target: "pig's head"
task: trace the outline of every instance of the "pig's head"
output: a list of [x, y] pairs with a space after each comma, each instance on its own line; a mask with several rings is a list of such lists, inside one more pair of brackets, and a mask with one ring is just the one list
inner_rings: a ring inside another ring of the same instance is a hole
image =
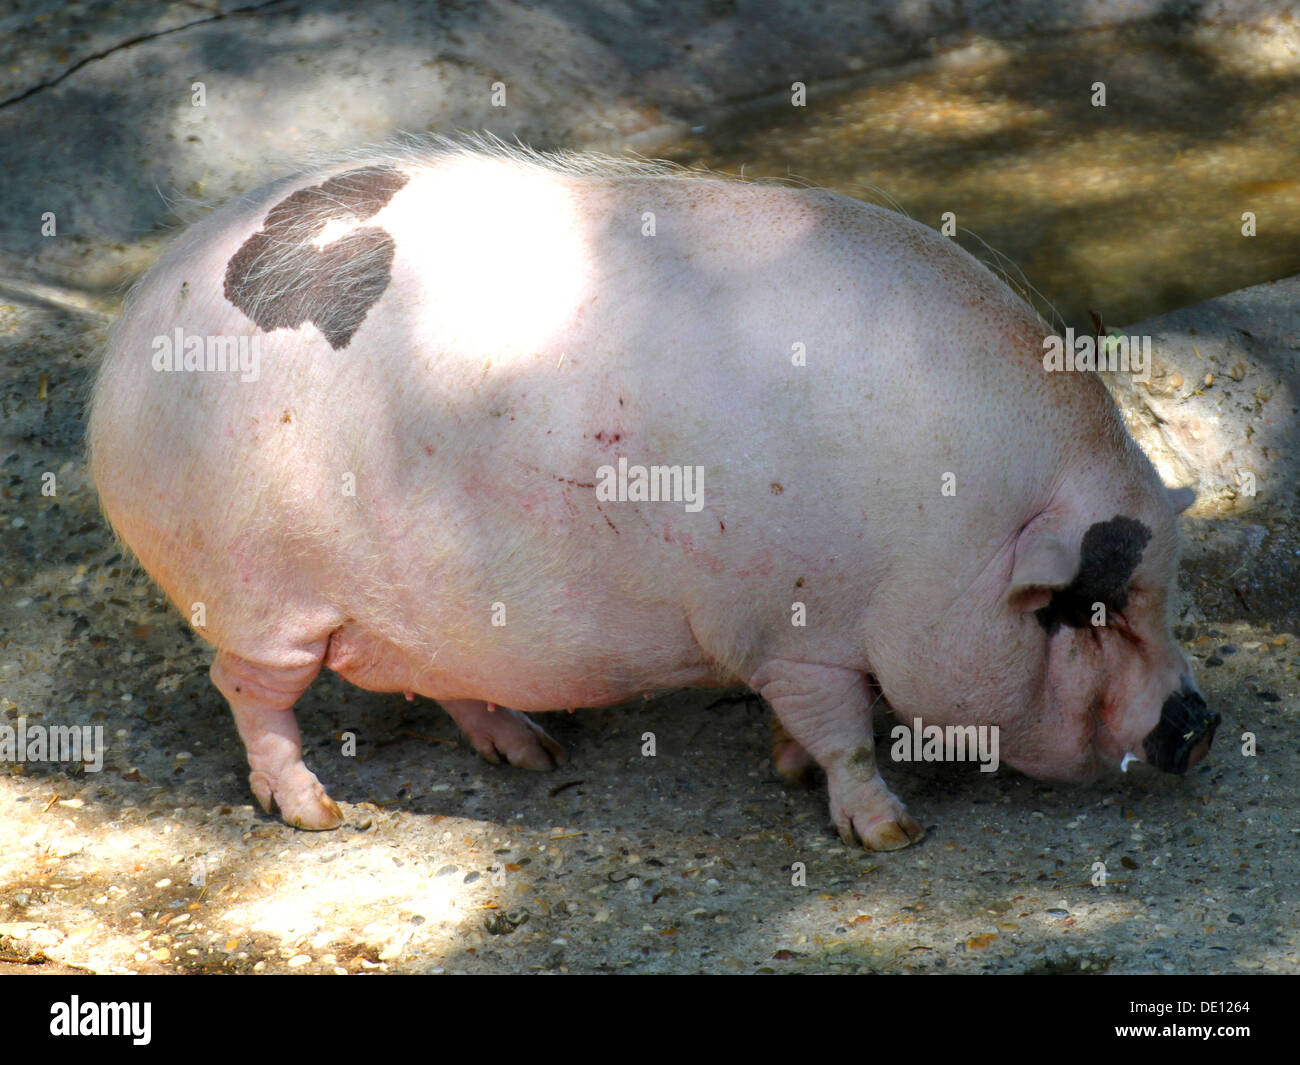
[[1041, 651], [1040, 689], [1030, 698], [1038, 707], [1002, 722], [1002, 759], [1033, 776], [1069, 780], [1087, 779], [1112, 766], [1126, 769], [1134, 759], [1180, 775], [1206, 755], [1220, 718], [1210, 711], [1195, 685], [1189, 663], [1170, 636], [1167, 609], [1174, 590], [1177, 549], [1175, 514], [1193, 501], [1190, 490], [1166, 491], [1152, 475], [1100, 507], [1062, 506], [1039, 515], [1018, 534], [1005, 606], [1018, 615], [1021, 636]]

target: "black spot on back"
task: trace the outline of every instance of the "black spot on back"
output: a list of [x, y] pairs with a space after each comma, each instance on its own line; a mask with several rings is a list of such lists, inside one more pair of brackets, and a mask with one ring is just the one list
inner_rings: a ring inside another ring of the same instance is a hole
[[396, 242], [381, 226], [357, 228], [320, 249], [311, 244], [331, 220], [364, 220], [379, 212], [410, 179], [392, 166], [379, 165], [352, 170], [312, 187], [296, 191], [268, 210], [262, 229], [252, 235], [228, 261], [223, 291], [227, 299], [265, 331], [314, 323], [335, 350], [346, 347], [370, 309], [389, 285]]
[[1144, 523], [1118, 514], [1109, 521], [1096, 523], [1088, 528], [1082, 539], [1079, 571], [1069, 586], [1055, 591], [1049, 604], [1035, 612], [1036, 619], [1049, 633], [1062, 624], [1078, 628], [1090, 625], [1094, 602], [1103, 602], [1108, 613], [1122, 611], [1128, 600], [1127, 586], [1142, 557], [1143, 551], [1152, 534]]

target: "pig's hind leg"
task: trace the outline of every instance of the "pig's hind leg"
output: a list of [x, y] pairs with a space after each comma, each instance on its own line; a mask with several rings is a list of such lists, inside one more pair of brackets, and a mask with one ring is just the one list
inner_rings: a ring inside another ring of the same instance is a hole
[[924, 837], [924, 830], [889, 789], [876, 770], [871, 717], [871, 689], [866, 676], [856, 671], [815, 664], [776, 660], [763, 663], [750, 679], [750, 685], [773, 706], [787, 740], [793, 742], [786, 754], [796, 759], [799, 747], [825, 769], [832, 818], [841, 837], [851, 845], [856, 841], [871, 850], [897, 850]]
[[323, 830], [336, 828], [342, 821], [342, 812], [302, 760], [300, 732], [293, 711], [294, 704], [321, 669], [325, 652], [324, 642], [313, 660], [313, 650], [304, 649], [289, 656], [287, 664], [272, 665], [250, 661], [227, 651], [219, 651], [210, 670], [211, 679], [229, 703], [247, 753], [250, 769], [249, 784], [261, 807], [269, 813], [277, 805], [284, 822], [300, 829]]
[[449, 713], [477, 751], [490, 762], [499, 763], [503, 758], [512, 765], [535, 770], [551, 770], [566, 760], [564, 749], [524, 713], [478, 700], [439, 700], [440, 705]]

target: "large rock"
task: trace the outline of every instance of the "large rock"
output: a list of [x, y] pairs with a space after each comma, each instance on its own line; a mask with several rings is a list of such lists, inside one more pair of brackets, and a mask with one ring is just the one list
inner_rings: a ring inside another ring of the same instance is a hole
[[1130, 429], [1169, 484], [1196, 486], [1197, 505], [1189, 514], [1201, 517], [1244, 511], [1262, 503], [1294, 511], [1300, 479], [1297, 424], [1300, 410], [1300, 275], [1238, 291], [1125, 328], [1123, 335], [1152, 337], [1153, 365], [1149, 383], [1120, 374], [1103, 375], [1124, 411]]

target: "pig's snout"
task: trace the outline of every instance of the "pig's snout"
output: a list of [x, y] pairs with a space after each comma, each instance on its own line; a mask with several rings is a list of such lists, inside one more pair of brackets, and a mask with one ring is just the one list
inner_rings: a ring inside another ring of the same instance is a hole
[[1184, 680], [1181, 690], [1170, 695], [1163, 704], [1158, 724], [1143, 740], [1143, 751], [1148, 763], [1163, 771], [1181, 774], [1201, 760], [1208, 751], [1221, 718], [1220, 714], [1210, 712], [1200, 693]]

